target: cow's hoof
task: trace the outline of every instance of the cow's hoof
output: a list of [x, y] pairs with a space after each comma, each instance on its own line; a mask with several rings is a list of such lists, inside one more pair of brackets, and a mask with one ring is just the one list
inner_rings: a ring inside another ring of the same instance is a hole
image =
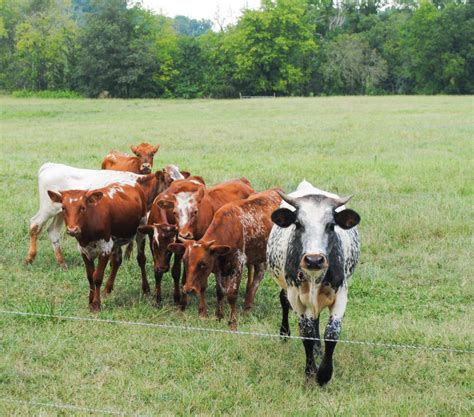
[[201, 320], [205, 320], [209, 317], [208, 316], [207, 312], [199, 312], [199, 317]]
[[150, 287], [142, 287], [142, 291], [144, 295], [149, 295], [150, 293]]
[[229, 322], [229, 329], [234, 332], [237, 331], [237, 323], [235, 322]]
[[60, 263], [59, 262], [59, 266], [64, 270], [68, 270], [68, 267], [66, 263], [64, 262]]
[[100, 312], [101, 308], [99, 303], [95, 302], [93, 302], [89, 304], [89, 308], [91, 312], [96, 313]]
[[244, 306], [243, 313], [244, 314], [248, 314], [250, 313], [252, 309], [252, 305], [246, 305], [248, 306]]
[[331, 364], [327, 365], [326, 364], [322, 364], [319, 368], [317, 372], [316, 377], [317, 383], [321, 386], [322, 386], [329, 382], [332, 376], [333, 370], [332, 366]]
[[32, 264], [33, 260], [34, 259], [30, 257], [26, 257], [24, 261], [24, 263], [28, 265], [31, 264]]
[[160, 298], [158, 298], [155, 300], [154, 307], [158, 309], [162, 308], [162, 299]]
[[282, 339], [283, 340], [287, 340], [287, 337], [291, 336], [291, 334], [290, 329], [283, 326], [281, 326], [280, 329], [279, 333]]

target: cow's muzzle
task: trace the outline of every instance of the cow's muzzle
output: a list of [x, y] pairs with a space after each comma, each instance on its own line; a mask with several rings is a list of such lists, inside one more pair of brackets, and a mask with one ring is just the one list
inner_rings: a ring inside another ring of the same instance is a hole
[[69, 228], [71, 227], [67, 227], [67, 234], [68, 234], [73, 237], [77, 237], [80, 236], [81, 230], [80, 232], [80, 228], [76, 226], [77, 227]]
[[315, 253], [311, 254], [307, 254], [303, 256], [301, 263], [301, 267], [307, 270], [313, 270], [315, 271], [323, 269], [328, 267], [328, 262], [327, 257], [323, 254], [318, 253]]
[[183, 292], [189, 295], [195, 293], [197, 294], [199, 292], [197, 288], [193, 286], [184, 285], [183, 288]]
[[147, 163], [143, 163], [140, 168], [140, 172], [143, 174], [150, 174], [151, 172], [151, 164]]

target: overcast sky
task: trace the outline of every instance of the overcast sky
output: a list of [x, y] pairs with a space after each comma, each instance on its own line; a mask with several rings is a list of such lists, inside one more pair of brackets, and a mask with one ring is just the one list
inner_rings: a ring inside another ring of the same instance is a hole
[[196, 19], [206, 19], [215, 20], [216, 13], [218, 13], [220, 20], [225, 19], [224, 24], [235, 23], [236, 18], [240, 16], [242, 8], [256, 8], [260, 7], [260, 0], [143, 0], [144, 6], [153, 10], [158, 13], [162, 13], [170, 17], [181, 15]]

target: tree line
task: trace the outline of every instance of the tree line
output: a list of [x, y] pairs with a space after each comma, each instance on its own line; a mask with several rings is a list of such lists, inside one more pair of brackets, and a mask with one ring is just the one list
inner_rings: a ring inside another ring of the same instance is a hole
[[411, 0], [388, 1], [378, 0], [355, 1], [327, 0], [262, 0], [260, 10], [245, 10], [237, 22], [214, 31], [212, 21], [190, 19], [184, 16], [170, 18], [148, 10], [139, 2], [123, 0], [0, 0], [0, 89], [8, 91], [21, 90], [67, 90], [91, 97], [105, 96], [130, 98], [179, 97], [187, 98], [204, 97], [224, 98], [245, 95], [282, 95], [409, 94], [474, 94], [474, 2], [450, 0], [417, 1]]

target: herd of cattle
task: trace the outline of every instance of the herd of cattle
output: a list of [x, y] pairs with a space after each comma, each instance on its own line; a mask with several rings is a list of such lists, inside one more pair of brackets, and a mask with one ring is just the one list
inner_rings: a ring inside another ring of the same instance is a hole
[[[229, 324], [232, 331], [237, 329], [237, 299], [243, 271], [246, 266], [248, 273], [244, 311], [251, 310], [260, 283], [268, 266], [281, 289], [280, 296], [282, 311], [281, 336], [291, 335], [287, 317], [290, 306], [298, 315], [301, 334], [306, 354], [306, 376], [315, 376], [320, 385], [327, 383], [332, 375], [332, 358], [347, 303], [348, 290], [347, 283], [358, 261], [360, 244], [357, 228], [360, 218], [356, 212], [345, 207], [350, 198], [342, 198], [314, 187], [308, 181], [302, 181], [295, 192], [285, 195], [279, 187], [257, 193], [246, 178], [230, 180], [207, 188], [204, 178], [181, 171], [172, 164], [152, 174], [153, 158], [159, 147], [144, 143], [131, 147], [135, 157], [113, 150], [104, 159], [101, 170], [80, 169], [61, 164], [45, 163], [38, 172], [40, 208], [30, 222], [30, 248], [25, 262], [32, 263], [37, 253], [37, 238], [45, 223], [52, 218], [48, 231], [58, 264], [66, 266], [60, 245], [60, 229], [64, 221], [68, 233], [77, 240], [89, 283], [89, 309], [95, 312], [101, 309], [101, 288], [106, 266], [110, 262], [110, 272], [105, 288], [105, 294], [111, 294], [116, 274], [122, 262], [122, 246], [127, 245], [126, 256], [130, 254], [135, 240], [144, 293], [150, 293], [146, 272], [145, 242], [149, 235], [156, 283], [156, 303], [161, 304], [161, 282], [163, 274], [170, 269], [171, 259], [174, 255], [171, 272], [174, 282], [174, 301], [182, 309], [186, 309], [188, 293], [199, 294], [199, 316], [207, 316], [206, 293], [209, 275], [213, 273], [216, 279], [217, 306], [216, 317], [223, 319], [223, 301], [225, 296], [231, 308]], [[329, 307], [330, 314], [324, 335], [325, 347], [319, 368], [313, 356], [322, 353], [319, 331], [319, 314], [324, 307]]]

